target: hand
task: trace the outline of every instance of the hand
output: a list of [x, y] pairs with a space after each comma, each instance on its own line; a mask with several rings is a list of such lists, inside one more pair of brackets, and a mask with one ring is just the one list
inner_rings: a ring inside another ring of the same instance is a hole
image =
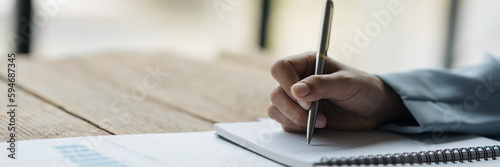
[[315, 128], [325, 128], [345, 130], [368, 130], [373, 129], [380, 125], [391, 121], [411, 119], [412, 117], [400, 98], [393, 90], [377, 77], [344, 65], [329, 58], [325, 59], [324, 75], [313, 75], [315, 70], [315, 53], [309, 52], [300, 55], [284, 58], [279, 60], [272, 66], [271, 70], [272, 76], [281, 84], [271, 94], [271, 105], [268, 109], [268, 113], [271, 118], [281, 123], [285, 131], [305, 133], [307, 127], [308, 111], [313, 101], [320, 100], [316, 124]]

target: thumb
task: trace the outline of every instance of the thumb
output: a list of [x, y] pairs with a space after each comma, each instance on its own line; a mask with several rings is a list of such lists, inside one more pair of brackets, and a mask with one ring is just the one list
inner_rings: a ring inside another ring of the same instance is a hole
[[291, 88], [291, 92], [295, 99], [301, 103], [308, 103], [322, 99], [339, 100], [347, 100], [358, 91], [353, 89], [355, 84], [355, 77], [348, 72], [343, 71], [325, 75], [316, 75], [310, 76], [294, 84]]

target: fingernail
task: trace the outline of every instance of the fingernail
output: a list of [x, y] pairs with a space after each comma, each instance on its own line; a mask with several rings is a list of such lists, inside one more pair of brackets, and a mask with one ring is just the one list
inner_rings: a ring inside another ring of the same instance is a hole
[[316, 121], [315, 128], [324, 128], [326, 125], [326, 121], [324, 117], [318, 117]]
[[310, 90], [307, 84], [303, 83], [297, 83], [292, 86], [292, 88], [296, 94], [297, 96], [302, 97], [303, 97], [309, 94], [310, 92]]
[[303, 101], [299, 100], [296, 102], [305, 110], [309, 110], [310, 106], [309, 104]]

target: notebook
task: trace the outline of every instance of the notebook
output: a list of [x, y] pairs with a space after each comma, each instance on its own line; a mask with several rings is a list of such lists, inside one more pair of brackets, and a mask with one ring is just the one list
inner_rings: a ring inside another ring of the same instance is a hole
[[236, 123], [221, 123], [215, 124], [215, 130], [217, 134], [235, 143], [256, 153], [285, 165], [294, 166], [302, 166], [307, 167], [314, 166], [369, 165], [392, 164], [435, 164], [454, 163], [458, 164], [462, 163], [485, 163], [475, 161], [487, 161], [488, 164], [493, 164], [500, 165], [500, 160], [496, 160], [496, 156], [500, 156], [500, 142], [488, 138], [470, 135], [446, 134], [431, 134], [409, 135], [398, 134], [381, 131], [366, 131], [360, 132], [338, 131], [318, 129], [316, 130], [310, 146], [307, 145], [305, 134], [291, 133], [283, 131], [280, 124], [272, 120], [267, 121]]

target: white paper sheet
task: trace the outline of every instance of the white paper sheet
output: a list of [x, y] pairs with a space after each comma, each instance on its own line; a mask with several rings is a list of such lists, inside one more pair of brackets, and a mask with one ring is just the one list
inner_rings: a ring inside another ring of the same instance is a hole
[[100, 166], [121, 167], [149, 166], [147, 167], [162, 166], [218, 166], [225, 167], [282, 166], [276, 163], [233, 144], [216, 136], [213, 131], [208, 132], [157, 134], [126, 135], [108, 136], [102, 136], [71, 138], [40, 140], [21, 141], [17, 143], [16, 158], [17, 159], [13, 160], [7, 157], [7, 143], [0, 143], [0, 167], [56, 167], [75, 166], [96, 167]]

